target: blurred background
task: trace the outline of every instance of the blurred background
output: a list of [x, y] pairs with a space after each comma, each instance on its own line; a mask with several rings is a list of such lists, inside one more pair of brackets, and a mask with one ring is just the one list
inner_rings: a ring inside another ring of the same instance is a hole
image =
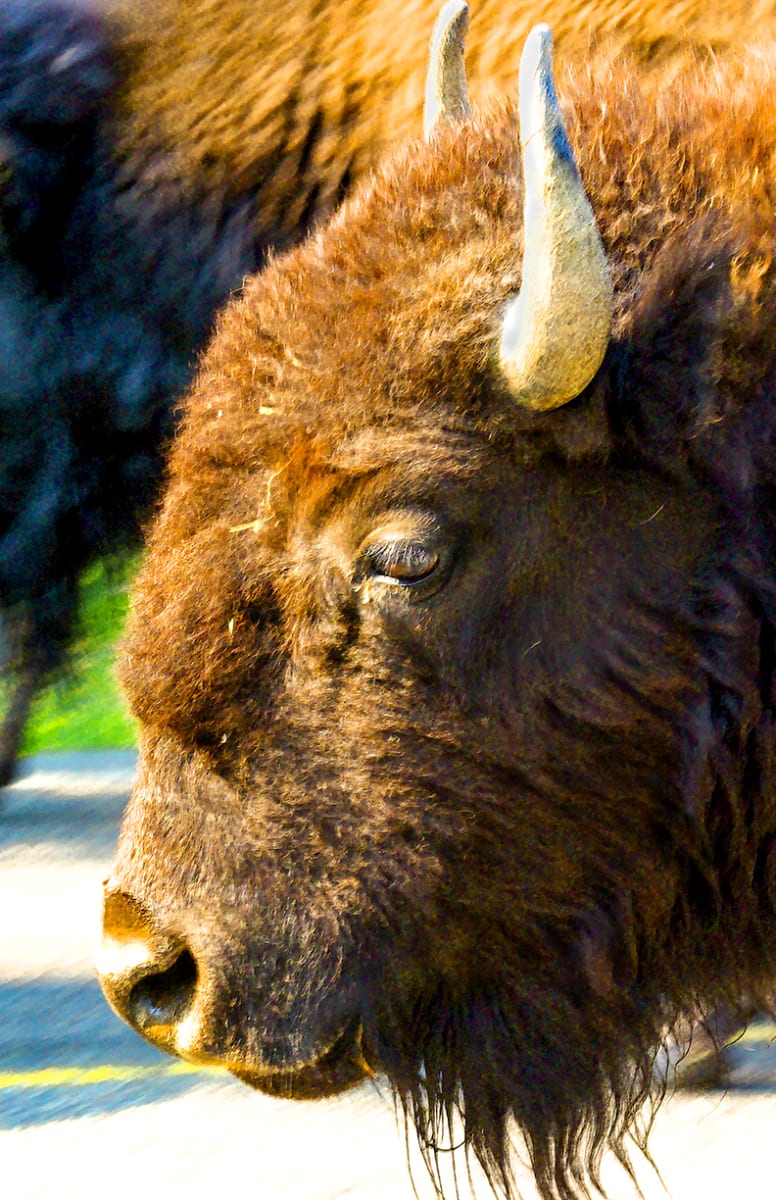
[[[128, 587], [139, 563], [139, 554], [123, 554], [101, 560], [91, 565], [81, 578], [80, 587], [79, 624], [72, 659], [55, 682], [36, 696], [22, 740], [21, 753], [27, 755], [48, 751], [94, 749], [131, 749], [134, 745], [134, 731], [114, 673], [115, 644], [123, 628], [128, 608]], [[9, 679], [0, 677], [0, 695], [3, 707], [8, 702]]]

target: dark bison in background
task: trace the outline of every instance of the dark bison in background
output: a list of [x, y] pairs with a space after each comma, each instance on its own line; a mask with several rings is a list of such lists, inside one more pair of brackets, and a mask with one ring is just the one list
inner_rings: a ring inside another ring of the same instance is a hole
[[[269, 247], [287, 247], [333, 209], [391, 139], [416, 129], [423, 78], [423, 29], [430, 27], [436, 0], [403, 2], [400, 21], [391, 0], [95, 0], [2, 0], [0, 11], [0, 605], [5, 624], [6, 660], [17, 681], [0, 739], [0, 783], [9, 779], [31, 697], [62, 660], [76, 616], [78, 576], [87, 562], [135, 537], [158, 487], [163, 449], [171, 432], [174, 401], [187, 382], [218, 305], [262, 263]], [[748, 20], [774, 23], [775, 1], [730, 4], [723, 15], [702, 2], [652, 3], [623, 14], [619, 0], [598, 4], [592, 28], [587, 0], [562, 0], [544, 7], [565, 45], [586, 44], [598, 32], [656, 61], [678, 53], [677, 31], [698, 45], [725, 46]], [[472, 49], [472, 72], [478, 81], [507, 83], [536, 5], [526, 0], [481, 0]]]
[[655, 1055], [686, 1014], [769, 1002], [776, 971], [776, 521], [776, 46], [694, 67], [655, 90], [629, 62], [602, 58], [562, 72], [558, 110], [545, 28], [531, 34], [522, 63], [520, 117], [506, 100], [470, 116], [458, 51], [466, 11], [453, 5], [430, 76], [427, 144], [414, 139], [392, 155], [321, 230], [255, 277], [223, 313], [187, 403], [135, 602], [122, 675], [142, 732], [139, 774], [105, 893], [101, 982], [114, 1008], [155, 1044], [195, 1061], [222, 1063], [250, 1085], [291, 1098], [327, 1095], [383, 1072], [414, 1121], [431, 1157], [456, 1113], [495, 1186], [509, 1187], [509, 1122], [524, 1134], [542, 1196], [577, 1198], [594, 1182], [604, 1145], [626, 1155], [626, 1137], [652, 1088]]

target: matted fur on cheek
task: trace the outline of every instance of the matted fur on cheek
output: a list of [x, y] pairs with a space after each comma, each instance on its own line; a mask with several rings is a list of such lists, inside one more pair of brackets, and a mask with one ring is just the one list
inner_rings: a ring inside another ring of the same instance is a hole
[[188, 745], [221, 739], [247, 727], [266, 701], [261, 688], [276, 657], [276, 632], [271, 619], [274, 603], [271, 585], [258, 568], [247, 578], [238, 557], [228, 553], [232, 537], [226, 524], [208, 529], [168, 553], [151, 556], [144, 570], [143, 585], [133, 605], [122, 661], [122, 679], [135, 714], [149, 725], [173, 730]]

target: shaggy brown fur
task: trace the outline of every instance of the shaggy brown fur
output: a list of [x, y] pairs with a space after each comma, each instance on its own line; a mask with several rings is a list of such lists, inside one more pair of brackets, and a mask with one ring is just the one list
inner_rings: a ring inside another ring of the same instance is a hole
[[[0, 358], [0, 604], [10, 669], [18, 672], [18, 687], [0, 733], [0, 785], [9, 780], [32, 696], [63, 659], [76, 616], [78, 577], [90, 560], [136, 537], [155, 495], [176, 401], [210, 332], [215, 310], [264, 260], [267, 249], [288, 247], [330, 213], [394, 138], [419, 129], [426, 51], [438, 0], [408, 0], [400, 8], [388, 0], [6, 0], [0, 8], [0, 304], [5, 351]], [[696, 0], [639, 4], [550, 0], [540, 15], [553, 21], [564, 48], [581, 47], [604, 35], [654, 61], [721, 48], [740, 36], [748, 21], [776, 27], [775, 0], [709, 6]], [[523, 35], [538, 15], [533, 3], [480, 0], [469, 62], [476, 96], [512, 80]]]
[[114, 1005], [153, 1041], [186, 1055], [219, 1061], [259, 1088], [290, 1095], [325, 1095], [380, 1070], [388, 1076], [431, 1153], [460, 1111], [469, 1145], [497, 1185], [509, 1191], [509, 1120], [524, 1134], [544, 1198], [587, 1195], [607, 1144], [626, 1158], [625, 1139], [651, 1090], [654, 1058], [664, 1034], [688, 1012], [768, 998], [776, 970], [775, 499], [776, 379], [776, 47], [739, 62], [714, 63], [642, 89], [630, 64], [601, 62], [560, 77], [571, 137], [611, 263], [616, 299], [615, 334], [598, 376], [571, 405], [543, 415], [517, 410], [495, 361], [503, 305], [521, 283], [521, 188], [514, 109], [503, 101], [427, 146], [412, 141], [387, 161], [318, 235], [269, 266], [224, 313], [188, 405], [136, 600], [123, 677], [143, 732], [141, 768], [105, 897], [108, 939], [148, 940], [148, 963], [103, 979]]
[[[430, 31], [440, 6], [438, 0], [406, 0], [397, 21], [395, 7], [383, 0], [275, 0], [256, 4], [237, 0], [109, 0], [108, 9], [119, 23], [120, 41], [132, 65], [123, 90], [120, 138], [132, 155], [164, 152], [158, 169], [206, 195], [224, 189], [257, 198], [257, 234], [275, 245], [295, 241], [311, 220], [328, 212], [398, 136], [418, 132]], [[732, 0], [712, 6], [695, 1], [631, 3], [620, 0], [549, 0], [540, 8], [528, 0], [478, 0], [468, 41], [467, 64], [474, 99], [512, 86], [524, 37], [539, 18], [551, 24], [560, 51], [586, 51], [602, 39], [653, 62], [675, 61], [675, 70], [694, 53], [717, 52], [767, 28], [776, 29], [775, 0]]]

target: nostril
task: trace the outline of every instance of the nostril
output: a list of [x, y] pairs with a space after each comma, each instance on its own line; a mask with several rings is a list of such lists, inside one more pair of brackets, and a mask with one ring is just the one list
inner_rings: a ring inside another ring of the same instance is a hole
[[103, 920], [103, 937], [96, 955], [96, 964], [101, 985], [106, 997], [118, 1014], [140, 1033], [162, 1049], [179, 1054], [184, 1040], [187, 1047], [193, 1031], [186, 1019], [194, 1008], [199, 979], [198, 965], [187, 942], [134, 897], [119, 891], [110, 891], [105, 894]]
[[196, 991], [198, 974], [195, 960], [188, 949], [183, 949], [173, 963], [166, 970], [149, 973], [137, 981], [130, 989], [126, 1004], [128, 1019], [142, 1032], [153, 1037], [154, 1031], [160, 1027], [175, 1027], [181, 1023], [192, 1004]]

